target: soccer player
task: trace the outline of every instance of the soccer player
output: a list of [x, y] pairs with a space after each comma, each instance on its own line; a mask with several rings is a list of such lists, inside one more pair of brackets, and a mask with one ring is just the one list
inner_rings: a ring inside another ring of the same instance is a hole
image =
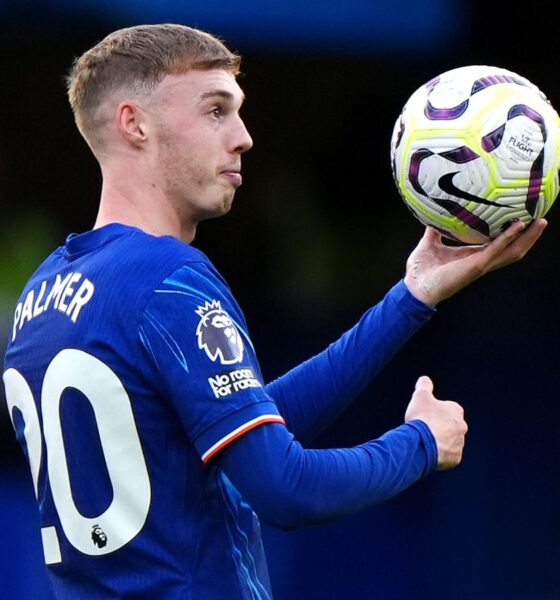
[[431, 379], [420, 376], [401, 425], [379, 438], [348, 449], [307, 450], [304, 446], [354, 398], [407, 339], [434, 314], [434, 306], [486, 272], [521, 259], [541, 234], [547, 222], [539, 219], [522, 233], [519, 222], [486, 247], [450, 248], [429, 228], [408, 260], [405, 276], [347, 332], [329, 347], [273, 382], [264, 383], [244, 316], [221, 275], [206, 256], [191, 245], [199, 222], [228, 212], [241, 181], [241, 157], [253, 144], [239, 113], [244, 97], [236, 78], [241, 60], [214, 36], [184, 26], [167, 24], [139, 26], [113, 32], [76, 60], [68, 78], [68, 90], [77, 125], [102, 168], [103, 184], [98, 215], [93, 230], [71, 235], [32, 275], [18, 301], [5, 360], [4, 380], [8, 405], [17, 436], [27, 454], [39, 507], [45, 560], [57, 599], [239, 600], [272, 598], [257, 516], [280, 528], [293, 528], [334, 519], [391, 497], [434, 470], [451, 468], [460, 462], [467, 427], [459, 404], [434, 398]]

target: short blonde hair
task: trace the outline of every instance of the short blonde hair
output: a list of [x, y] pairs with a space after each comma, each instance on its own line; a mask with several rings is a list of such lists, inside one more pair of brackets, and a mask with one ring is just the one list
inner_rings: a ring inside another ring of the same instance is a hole
[[119, 89], [128, 89], [135, 92], [151, 93], [166, 75], [184, 73], [191, 69], [202, 69], [223, 68], [237, 76], [242, 58], [228, 49], [220, 39], [206, 32], [179, 24], [156, 24], [135, 26], [118, 30], [110, 34], [75, 60], [66, 79], [69, 99], [78, 128], [94, 152], [99, 142], [97, 131], [100, 124], [97, 117], [97, 109], [109, 94]]

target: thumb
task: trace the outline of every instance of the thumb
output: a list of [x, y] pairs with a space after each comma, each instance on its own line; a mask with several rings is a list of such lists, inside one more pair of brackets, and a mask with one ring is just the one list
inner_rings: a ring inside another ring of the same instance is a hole
[[431, 379], [427, 376], [421, 376], [417, 381], [415, 387], [415, 391], [422, 391], [433, 392], [433, 383]]
[[425, 234], [424, 234], [426, 239], [431, 243], [436, 243], [441, 241], [442, 236], [435, 228], [428, 226], [427, 226]]

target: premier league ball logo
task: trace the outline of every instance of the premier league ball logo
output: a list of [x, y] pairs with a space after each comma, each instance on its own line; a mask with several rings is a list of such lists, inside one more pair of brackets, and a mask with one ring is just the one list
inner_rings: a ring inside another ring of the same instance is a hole
[[229, 316], [222, 308], [219, 300], [214, 300], [207, 302], [195, 311], [201, 318], [196, 331], [199, 348], [204, 350], [209, 358], [214, 362], [219, 360], [221, 364], [232, 364], [240, 362], [243, 357], [244, 347], [242, 339], [235, 324]]
[[107, 537], [105, 533], [101, 527], [96, 523], [92, 528], [91, 537], [94, 544], [100, 548], [106, 547], [107, 542]]

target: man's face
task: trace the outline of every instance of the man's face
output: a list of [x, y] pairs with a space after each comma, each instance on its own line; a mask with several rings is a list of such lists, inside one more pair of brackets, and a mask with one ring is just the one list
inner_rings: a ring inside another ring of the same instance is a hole
[[169, 75], [164, 78], [150, 100], [147, 110], [153, 122], [155, 138], [154, 150], [152, 158], [159, 183], [182, 219], [196, 223], [204, 219], [219, 216], [229, 211], [236, 190], [241, 184], [241, 154], [251, 148], [252, 141], [239, 114], [244, 96], [233, 74], [221, 69], [206, 70], [192, 70], [182, 75]]

